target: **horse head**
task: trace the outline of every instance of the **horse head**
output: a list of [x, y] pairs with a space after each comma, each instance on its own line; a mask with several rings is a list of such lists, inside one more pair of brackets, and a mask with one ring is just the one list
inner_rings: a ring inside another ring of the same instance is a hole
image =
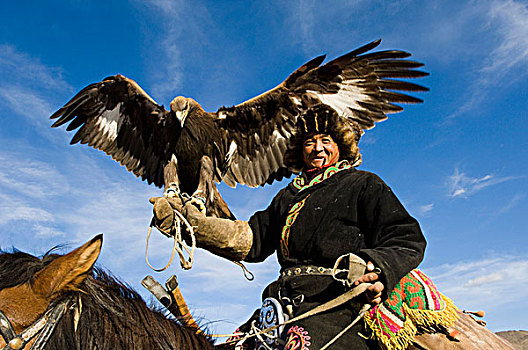
[[[14, 331], [17, 335], [30, 326], [42, 315], [46, 312], [52, 302], [67, 292], [77, 290], [80, 285], [89, 275], [100, 253], [102, 242], [102, 235], [98, 235], [80, 247], [47, 263], [41, 262], [45, 266], [23, 283], [10, 287], [5, 288], [0, 291], [0, 309], [11, 324]], [[4, 264], [17, 264], [16, 258], [8, 262]], [[11, 282], [22, 277], [20, 276], [11, 276]], [[0, 339], [0, 347], [5, 346], [5, 341]], [[33, 338], [27, 345], [30, 346], [34, 340]], [[11, 270], [3, 273], [15, 272]], [[17, 255], [22, 258], [22, 253]], [[17, 347], [13, 343], [11, 347]], [[25, 255], [26, 259], [31, 256]]]
[[124, 348], [205, 349], [213, 348], [211, 341], [203, 335], [197, 335], [195, 331], [178, 323], [173, 319], [167, 319], [161, 311], [149, 308], [139, 294], [94, 265], [100, 253], [102, 242], [102, 235], [98, 235], [85, 244], [65, 255], [47, 254], [41, 259], [22, 252], [0, 253], [0, 335], [0, 349], [27, 349], [38, 350], [46, 348], [61, 349], [73, 348], [88, 349]]

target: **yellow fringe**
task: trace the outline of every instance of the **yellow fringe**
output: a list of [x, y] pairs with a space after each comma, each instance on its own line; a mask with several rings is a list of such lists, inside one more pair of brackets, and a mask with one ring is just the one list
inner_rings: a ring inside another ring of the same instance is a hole
[[389, 337], [383, 334], [382, 330], [376, 323], [376, 319], [371, 319], [369, 312], [365, 315], [364, 320], [366, 328], [370, 333], [369, 338], [377, 340], [381, 347], [388, 350], [405, 350], [412, 342], [417, 332], [417, 327], [437, 326], [439, 325], [448, 328], [452, 326], [458, 318], [457, 312], [458, 308], [455, 305], [452, 300], [440, 293], [446, 307], [440, 311], [411, 309], [407, 305], [403, 305], [405, 320], [403, 327], [394, 337]]

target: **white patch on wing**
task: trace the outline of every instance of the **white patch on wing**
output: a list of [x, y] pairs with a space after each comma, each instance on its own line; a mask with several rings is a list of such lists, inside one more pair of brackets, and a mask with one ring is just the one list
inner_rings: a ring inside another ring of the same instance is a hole
[[117, 134], [118, 130], [121, 125], [121, 115], [120, 108], [123, 103], [118, 103], [113, 110], [107, 110], [103, 112], [98, 120], [97, 124], [100, 130], [104, 135], [113, 140], [117, 139]]
[[218, 119], [224, 119], [228, 116], [227, 115], [226, 113], [222, 111], [223, 112], [219, 112], [218, 115]]
[[[278, 166], [282, 163], [282, 159], [277, 157], [276, 150], [280, 148], [280, 144], [286, 139], [282, 135], [278, 130], [274, 130], [272, 134], [272, 139], [271, 137], [272, 142], [269, 156], [273, 158], [277, 166]], [[277, 170], [274, 167], [273, 171]]]
[[301, 107], [302, 106], [301, 99], [299, 97], [295, 96], [290, 96], [290, 100], [298, 107]]
[[272, 143], [277, 143], [279, 139], [285, 139], [283, 135], [277, 130], [274, 130], [271, 136]]
[[310, 90], [306, 91], [316, 96], [321, 102], [330, 106], [340, 114], [350, 114], [348, 111], [348, 107], [360, 110], [366, 110], [358, 104], [357, 101], [365, 101], [369, 100], [369, 96], [365, 93], [365, 89], [359, 88], [356, 84], [357, 80], [346, 80], [338, 85], [340, 89], [337, 93], [326, 94]]
[[237, 149], [237, 143], [236, 145], [235, 141], [231, 141], [228, 152], [225, 157], [225, 163], [229, 165], [231, 162], [232, 157], [234, 153]]

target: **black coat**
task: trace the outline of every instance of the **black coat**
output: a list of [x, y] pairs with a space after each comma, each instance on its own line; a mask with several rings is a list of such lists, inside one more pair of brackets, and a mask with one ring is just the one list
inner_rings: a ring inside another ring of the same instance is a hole
[[[253, 245], [245, 260], [249, 262], [260, 262], [276, 251], [281, 268], [286, 268], [301, 265], [313, 265], [325, 267], [332, 267], [339, 256], [351, 252], [371, 261], [382, 270], [382, 279], [385, 283], [386, 290], [390, 291], [403, 276], [418, 265], [423, 258], [426, 243], [417, 221], [411, 217], [389, 187], [376, 175], [372, 173], [349, 168], [340, 171], [320, 182], [300, 191], [294, 181], [276, 195], [267, 209], [257, 212], [250, 218], [249, 223], [254, 234]], [[290, 229], [287, 245], [289, 253], [286, 257], [281, 248], [281, 236], [289, 210], [303, 199], [307, 199]]]
[[[299, 176], [276, 195], [267, 209], [256, 213], [248, 220], [254, 235], [252, 248], [245, 260], [249, 262], [263, 261], [276, 251], [282, 269], [303, 265], [312, 265], [331, 268], [339, 256], [351, 252], [381, 268], [380, 280], [385, 284], [384, 297], [390, 292], [401, 278], [420, 263], [423, 258], [426, 242], [417, 221], [411, 217], [389, 187], [375, 174], [350, 168], [346, 162], [339, 162], [339, 171], [329, 168], [316, 177], [315, 184], [302, 188], [308, 181], [306, 175]], [[303, 293], [304, 301], [293, 313], [298, 315], [344, 292], [344, 287], [328, 276], [292, 277], [278, 280], [267, 288], [263, 295], [276, 297], [279, 290], [293, 298]], [[329, 313], [300, 322], [310, 334], [313, 350], [321, 346], [346, 326], [355, 315], [351, 307], [344, 307]], [[356, 336], [360, 328], [354, 327], [349, 334], [341, 340], [343, 349], [365, 348], [365, 341]]]

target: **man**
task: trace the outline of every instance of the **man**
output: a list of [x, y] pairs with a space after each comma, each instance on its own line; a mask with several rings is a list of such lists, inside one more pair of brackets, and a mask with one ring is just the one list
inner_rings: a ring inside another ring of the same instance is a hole
[[[333, 278], [331, 269], [338, 258], [353, 253], [367, 262], [367, 271], [352, 284], [373, 283], [357, 303], [367, 302], [373, 305], [379, 304], [405, 275], [419, 264], [423, 258], [426, 242], [416, 220], [410, 216], [388, 186], [375, 174], [354, 169], [362, 162], [357, 144], [362, 131], [353, 121], [339, 117], [335, 111], [324, 105], [316, 105], [298, 118], [296, 130], [285, 158], [286, 166], [296, 169], [302, 168], [302, 173], [276, 195], [267, 209], [257, 212], [246, 222], [205, 217], [191, 204], [184, 205], [183, 211], [192, 225], [196, 227], [196, 239], [199, 246], [223, 257], [250, 262], [261, 262], [276, 251], [281, 268], [281, 277], [266, 288], [262, 297], [272, 297], [281, 302], [293, 318], [345, 293], [349, 288]], [[285, 349], [320, 349], [357, 317], [357, 307], [347, 303], [338, 307], [286, 326], [281, 335]], [[331, 349], [361, 349], [378, 348], [378, 344], [359, 336], [363, 332], [363, 324], [359, 322], [335, 341]], [[164, 218], [163, 208], [166, 202], [158, 201], [155, 206], [155, 215], [160, 220]]]

